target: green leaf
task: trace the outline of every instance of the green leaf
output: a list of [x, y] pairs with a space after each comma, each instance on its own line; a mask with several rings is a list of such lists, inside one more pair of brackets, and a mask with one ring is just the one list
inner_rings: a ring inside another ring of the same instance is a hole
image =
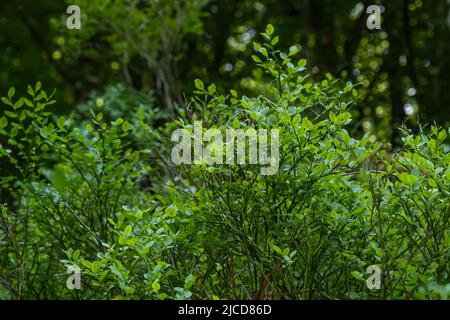
[[26, 98], [22, 98], [22, 99], [26, 106], [27, 105], [28, 107], [32, 107], [33, 105], [33, 104], [30, 100]]
[[353, 86], [350, 82], [347, 82], [345, 87], [344, 88], [344, 93], [346, 93], [352, 90]]
[[93, 265], [90, 261], [86, 260], [82, 260], [82, 264], [90, 270], [92, 271], [93, 267]]
[[152, 287], [152, 288], [155, 293], [158, 293], [160, 289], [160, 285], [159, 282], [155, 282], [157, 281], [153, 282]]
[[329, 116], [330, 120], [335, 124], [337, 124], [337, 118], [335, 114], [334, 115], [333, 111], [330, 111]]
[[15, 93], [15, 89], [16, 88], [12, 87], [8, 90], [8, 96], [11, 101], [12, 96], [13, 97]]
[[109, 272], [109, 270], [104, 270], [101, 274], [99, 278], [99, 281], [103, 281], [108, 274]]
[[27, 87], [27, 92], [30, 96], [34, 97], [34, 90], [29, 84]]
[[11, 118], [16, 118], [17, 116], [15, 113], [8, 111], [3, 112], [6, 113], [4, 114]]
[[5, 104], [7, 105], [11, 105], [11, 104], [10, 100], [6, 97], [1, 97], [1, 101]]
[[125, 121], [122, 125], [122, 130], [125, 132], [129, 131], [131, 128], [131, 126], [128, 121]]
[[305, 67], [307, 65], [307, 61], [306, 59], [303, 59], [299, 60], [297, 65], [300, 67]]
[[191, 288], [194, 283], [196, 279], [195, 278], [192, 274], [190, 274], [186, 277], [185, 282], [184, 288], [187, 289]]
[[45, 91], [41, 91], [35, 99], [38, 100], [47, 99], [47, 95]]
[[262, 48], [260, 44], [256, 42], [253, 42], [253, 47], [255, 51], [258, 51]]
[[42, 85], [40, 81], [38, 81], [35, 86], [35, 92], [39, 91], [41, 89]]
[[59, 129], [63, 129], [64, 127], [65, 121], [66, 121], [64, 117], [65, 116], [60, 116], [57, 121], [57, 125]]
[[272, 24], [268, 24], [266, 28], [266, 31], [265, 31], [268, 36], [269, 34], [269, 36], [273, 34], [274, 30], [274, 28]]
[[273, 250], [277, 253], [281, 254], [282, 252], [281, 247], [280, 249], [277, 245], [273, 244], [271, 245], [273, 246], [271, 246]]
[[166, 208], [165, 211], [166, 216], [172, 218], [176, 216], [177, 214], [177, 210], [172, 206], [170, 206]]
[[414, 185], [418, 183], [419, 179], [419, 178], [413, 175], [406, 173], [402, 173], [398, 175], [398, 177], [400, 180], [402, 182], [407, 185], [413, 186]]
[[438, 135], [438, 140], [442, 141], [446, 139], [447, 137], [447, 132], [445, 130], [441, 130]]
[[276, 45], [279, 41], [279, 36], [277, 36], [273, 38], [271, 42], [272, 47], [273, 46]]
[[236, 90], [232, 89], [231, 88], [230, 93], [233, 97], [237, 98], [238, 95]]
[[446, 171], [445, 174], [447, 180], [450, 181], [450, 171]]
[[258, 51], [266, 58], [268, 58], [269, 55], [267, 50], [264, 48], [262, 48]]
[[1, 117], [0, 120], [0, 129], [2, 129], [6, 127], [8, 125], [8, 121], [6, 117]]
[[13, 106], [14, 109], [18, 109], [23, 106], [24, 102], [23, 99], [19, 99]]
[[429, 185], [434, 188], [437, 188], [437, 184], [435, 180], [431, 178], [429, 178], [428, 181]]
[[260, 58], [258, 56], [254, 55], [251, 56], [252, 58], [255, 62], [260, 63], [262, 62]]
[[262, 33], [261, 35], [268, 41], [270, 41], [271, 38], [270, 35], [269, 35], [266, 33]]
[[216, 92], [216, 85], [214, 84], [210, 84], [212, 85], [208, 86], [208, 93], [212, 95]]
[[289, 56], [292, 56], [296, 54], [300, 51], [300, 48], [294, 45], [295, 46], [291, 46], [289, 49]]
[[361, 272], [357, 271], [352, 271], [351, 274], [353, 277], [359, 280], [365, 281], [364, 280], [364, 276]]
[[120, 125], [125, 121], [121, 118], [119, 118], [113, 122], [112, 123], [113, 126], [118, 126]]
[[77, 250], [73, 252], [72, 257], [75, 261], [80, 255], [80, 250]]
[[194, 83], [196, 88], [200, 90], [204, 90], [204, 86], [203, 82], [199, 79], [195, 79]]

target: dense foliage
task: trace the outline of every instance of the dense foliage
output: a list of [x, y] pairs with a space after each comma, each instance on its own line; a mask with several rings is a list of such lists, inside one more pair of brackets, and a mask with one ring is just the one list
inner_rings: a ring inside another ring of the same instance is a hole
[[[0, 119], [0, 156], [5, 166], [1, 176], [0, 233], [0, 297], [18, 299], [52, 298], [109, 299], [268, 299], [436, 299], [449, 297], [450, 289], [450, 152], [446, 143], [449, 131], [435, 126], [421, 127], [418, 134], [402, 127], [403, 144], [399, 151], [392, 151], [389, 145], [372, 140], [369, 133], [359, 137], [349, 133], [353, 107], [361, 101], [360, 87], [328, 73], [320, 80], [313, 76], [300, 47], [295, 45], [284, 51], [277, 49], [279, 38], [269, 24], [258, 43], [254, 43], [253, 75], [260, 78], [263, 71], [271, 81], [259, 82], [262, 94], [248, 95], [240, 93], [239, 88], [227, 90], [209, 81], [195, 80], [195, 94], [182, 106], [160, 109], [151, 93], [139, 92], [127, 85], [110, 86], [68, 116], [59, 116], [54, 113], [57, 104], [39, 82], [22, 94], [11, 88], [1, 100], [6, 107]], [[259, 165], [211, 165], [201, 162], [176, 167], [171, 161], [171, 134], [176, 127], [190, 129], [195, 120], [202, 120], [205, 128], [280, 129], [280, 160], [278, 173], [267, 176], [261, 175]], [[381, 290], [370, 290], [366, 285], [366, 268], [376, 264], [382, 272]], [[81, 267], [82, 290], [69, 290], [66, 286], [67, 266]]]

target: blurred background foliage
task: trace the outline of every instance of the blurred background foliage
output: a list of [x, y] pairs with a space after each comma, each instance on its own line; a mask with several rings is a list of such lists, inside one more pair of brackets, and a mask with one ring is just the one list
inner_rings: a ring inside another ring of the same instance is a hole
[[[177, 106], [182, 106], [193, 89], [192, 79], [199, 78], [206, 82], [213, 80], [223, 90], [234, 88], [245, 94], [263, 93], [271, 84], [262, 72], [246, 59], [251, 53], [254, 38], [268, 22], [277, 27], [282, 47], [294, 43], [300, 45], [314, 77], [321, 78], [328, 72], [340, 78], [357, 84], [362, 97], [353, 111], [353, 134], [371, 132], [371, 140], [392, 143], [395, 147], [401, 143], [397, 128], [405, 123], [413, 129], [419, 122], [447, 125], [450, 118], [449, 108], [450, 102], [449, 79], [450, 65], [450, 2], [446, 0], [347, 1], [325, 0], [247, 1], [215, 0], [159, 1], [155, 0], [55, 1], [20, 0], [0, 3], [1, 48], [0, 65], [0, 89], [3, 93], [12, 85], [22, 92], [28, 84], [41, 80], [47, 88], [57, 87], [58, 113], [68, 113], [91, 97], [98, 97], [97, 104], [103, 105], [102, 95], [107, 87], [118, 83], [131, 90], [154, 96], [160, 109], [174, 116]], [[82, 30], [68, 30], [65, 26], [67, 4], [80, 5], [82, 16]], [[366, 7], [372, 4], [382, 5], [382, 30], [368, 30]]]

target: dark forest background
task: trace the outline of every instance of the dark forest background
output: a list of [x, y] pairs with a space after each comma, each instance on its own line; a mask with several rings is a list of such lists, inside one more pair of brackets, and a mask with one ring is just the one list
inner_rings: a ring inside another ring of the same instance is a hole
[[[373, 139], [399, 144], [395, 128], [405, 123], [414, 128], [418, 122], [445, 124], [450, 120], [449, 108], [450, 104], [450, 4], [447, 0], [339, 1], [334, 0], [238, 1], [225, 0], [219, 1], [196, 0], [182, 1], [75, 1], [82, 9], [82, 30], [68, 30], [65, 25], [67, 3], [63, 1], [21, 1], [3, 1], [0, 5], [0, 49], [0, 91], [4, 94], [11, 85], [22, 91], [26, 86], [39, 80], [48, 88], [57, 88], [58, 113], [62, 114], [72, 111], [89, 98], [102, 95], [107, 87], [119, 83], [138, 91], [153, 92], [159, 107], [174, 114], [177, 106], [182, 106], [193, 89], [193, 79], [199, 78], [208, 83], [212, 79], [222, 89], [236, 88], [245, 94], [256, 94], [262, 88], [258, 82], [248, 77], [254, 65], [247, 59], [251, 54], [253, 41], [269, 22], [276, 27], [281, 40], [280, 47], [298, 43], [314, 74], [320, 79], [328, 72], [335, 76], [358, 84], [362, 98], [353, 112], [355, 133], [370, 132]], [[366, 7], [371, 4], [381, 5], [383, 9], [381, 30], [368, 30]], [[251, 76], [264, 82], [263, 72]]]

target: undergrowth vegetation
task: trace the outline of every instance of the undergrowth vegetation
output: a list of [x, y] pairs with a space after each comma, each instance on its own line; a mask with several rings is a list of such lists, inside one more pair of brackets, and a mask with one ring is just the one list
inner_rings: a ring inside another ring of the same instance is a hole
[[[94, 97], [70, 116], [55, 116], [55, 101], [38, 83], [21, 96], [12, 87], [2, 101], [7, 107], [0, 119], [0, 159], [2, 163], [0, 217], [0, 297], [19, 299], [49, 298], [110, 299], [425, 299], [446, 298], [450, 292], [450, 198], [450, 158], [447, 129], [425, 125], [418, 135], [403, 127], [403, 148], [394, 151], [383, 145], [371, 142], [368, 136], [354, 138], [347, 129], [352, 120], [352, 103], [359, 98], [358, 87], [327, 75], [321, 82], [311, 81], [306, 59], [299, 57], [300, 49], [293, 45], [287, 52], [276, 49], [278, 38], [269, 24], [261, 44], [255, 43], [253, 61], [274, 81], [267, 81], [263, 96], [247, 97], [234, 90], [225, 92], [213, 84], [195, 80], [196, 92], [174, 120], [156, 107], [151, 96], [119, 85], [108, 88], [102, 97]], [[280, 159], [278, 173], [262, 176], [258, 165], [209, 165], [205, 163], [176, 166], [170, 160], [171, 132], [177, 128], [191, 128], [195, 120], [203, 121], [205, 128], [280, 129]], [[82, 287], [79, 291], [66, 288], [67, 266], [81, 267]], [[377, 265], [381, 271], [381, 289], [372, 291], [366, 285], [367, 267]]]

